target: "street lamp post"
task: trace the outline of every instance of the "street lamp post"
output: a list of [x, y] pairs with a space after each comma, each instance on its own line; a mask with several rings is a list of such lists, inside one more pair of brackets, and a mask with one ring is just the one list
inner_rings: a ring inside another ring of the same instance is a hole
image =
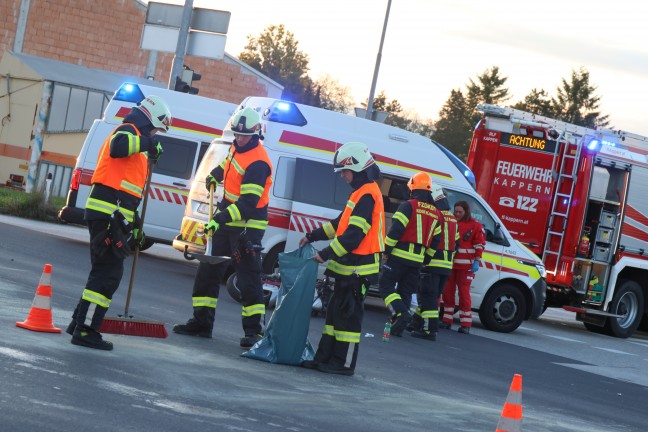
[[391, 4], [391, 0], [388, 0], [387, 8], [380, 43], [375, 66], [373, 78], [369, 97], [368, 101], [366, 114], [365, 119], [372, 119], [373, 109], [373, 102], [377, 80], [381, 60], [381, 56], [389, 15]]
[[175, 55], [173, 60], [172, 67], [169, 79], [168, 88], [169, 89], [173, 90], [175, 86], [176, 78], [180, 79], [182, 75], [188, 35], [192, 16], [193, 0], [185, 0], [180, 29], [177, 42]]

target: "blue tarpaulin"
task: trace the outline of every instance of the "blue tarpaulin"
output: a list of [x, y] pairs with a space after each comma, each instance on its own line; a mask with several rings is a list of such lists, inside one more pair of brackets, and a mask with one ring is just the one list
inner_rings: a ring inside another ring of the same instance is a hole
[[279, 266], [281, 277], [281, 285], [277, 301], [277, 305], [268, 323], [264, 338], [258, 342], [248, 351], [242, 354], [242, 356], [274, 363], [293, 365], [299, 365], [305, 360], [312, 360], [314, 356], [314, 350], [308, 339], [308, 334], [316, 283], [318, 264], [312, 258], [317, 252], [312, 245], [308, 244], [303, 247], [293, 251], [279, 254]]

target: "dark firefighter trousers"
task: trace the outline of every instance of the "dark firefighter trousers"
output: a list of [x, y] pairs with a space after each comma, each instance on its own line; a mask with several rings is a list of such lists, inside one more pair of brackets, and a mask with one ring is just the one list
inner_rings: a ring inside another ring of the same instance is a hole
[[318, 363], [326, 363], [334, 367], [346, 367], [355, 370], [358, 353], [364, 309], [364, 298], [369, 285], [367, 278], [354, 276], [335, 276], [334, 291], [330, 299], [326, 313], [325, 326], [314, 359]]
[[[225, 282], [224, 277], [230, 262], [235, 269], [237, 280], [237, 286], [241, 292], [242, 314], [242, 327], [246, 336], [258, 335], [263, 333], [264, 306], [265, 306], [261, 278], [261, 241], [264, 234], [264, 230], [238, 228], [234, 227], [223, 227], [215, 232], [212, 239], [212, 256], [231, 256], [232, 260], [216, 264], [200, 263], [194, 283], [192, 298], [209, 297], [207, 298], [219, 299], [220, 285]], [[215, 303], [213, 307], [201, 306], [194, 306], [194, 317], [203, 327], [212, 329], [215, 317]], [[263, 310], [257, 313], [247, 314], [246, 307], [263, 305]]]
[[[85, 290], [97, 293], [104, 297], [110, 301], [118, 288], [123, 275], [124, 265], [124, 258], [120, 258], [116, 256], [109, 250], [104, 249], [100, 250], [96, 245], [102, 242], [96, 241], [98, 236], [105, 238], [110, 221], [106, 220], [88, 220], [87, 223], [90, 236], [90, 251], [91, 269], [86, 283]], [[108, 307], [103, 307], [97, 303], [84, 300], [82, 296], [74, 311], [72, 318], [79, 325], [84, 325], [91, 303], [95, 304], [96, 306], [90, 326], [94, 329], [98, 331], [108, 309]]]
[[427, 332], [437, 332], [439, 321], [439, 300], [449, 276], [450, 270], [444, 269], [435, 269], [427, 266], [421, 273], [421, 281], [419, 290], [417, 295], [418, 305], [412, 323], [412, 327]]
[[413, 294], [418, 291], [420, 282], [420, 264], [412, 263], [413, 264], [404, 263], [401, 259], [391, 257], [383, 264], [379, 281], [379, 290], [381, 295], [392, 314], [397, 315], [409, 311]]

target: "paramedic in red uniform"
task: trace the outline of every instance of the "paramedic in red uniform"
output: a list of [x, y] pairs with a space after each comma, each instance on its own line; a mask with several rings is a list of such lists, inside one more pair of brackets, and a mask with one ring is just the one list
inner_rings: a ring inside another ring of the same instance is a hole
[[471, 307], [470, 286], [474, 277], [474, 273], [478, 271], [481, 259], [485, 246], [485, 235], [483, 227], [479, 222], [472, 218], [469, 204], [465, 201], [457, 201], [454, 207], [454, 214], [458, 222], [460, 243], [455, 255], [451, 273], [443, 294], [444, 311], [443, 320], [439, 327], [446, 329], [450, 329], [452, 325], [455, 305], [455, 294], [458, 287], [459, 295], [459, 305], [460, 333], [469, 334], [472, 323], [472, 314]]
[[[268, 221], [269, 192], [272, 184], [272, 164], [262, 142], [260, 115], [256, 110], [247, 107], [234, 114], [231, 123], [234, 140], [224, 161], [209, 174], [205, 181], [207, 187], [223, 182], [224, 197], [204, 231], [213, 231], [212, 256], [231, 256], [241, 294], [243, 336], [240, 340], [240, 347], [249, 348], [262, 339], [265, 307], [261, 278], [261, 243]], [[178, 324], [173, 327], [174, 333], [211, 338], [221, 284], [230, 261], [226, 261], [218, 264], [200, 263], [195, 279], [192, 296], [193, 316], [184, 324]]]
[[[72, 335], [72, 344], [103, 350], [112, 350], [112, 343], [104, 340], [98, 330], [112, 301], [112, 297], [118, 288], [123, 274], [123, 261], [130, 252], [130, 248], [124, 241], [129, 234], [121, 230], [121, 226], [131, 229], [136, 218], [136, 211], [141, 200], [147, 177], [149, 159], [157, 161], [162, 153], [162, 146], [154, 136], [157, 132], [167, 132], [172, 120], [168, 106], [160, 97], [151, 95], [140, 102], [127, 114], [122, 123], [105, 140], [99, 153], [97, 165], [91, 180], [92, 186], [86, 205], [85, 216], [90, 234], [90, 246], [91, 268], [86, 284], [66, 332]], [[91, 312], [92, 318], [87, 325], [86, 318]]]
[[357, 361], [364, 307], [364, 300], [369, 284], [376, 282], [379, 271], [380, 255], [384, 248], [384, 232], [385, 220], [382, 194], [376, 180], [380, 175], [380, 171], [366, 145], [358, 142], [345, 143], [334, 155], [334, 171], [341, 172], [341, 176], [353, 189], [342, 213], [335, 219], [324, 224], [301, 239], [300, 246], [319, 240], [332, 239], [331, 244], [318, 252], [314, 259], [320, 263], [328, 262], [325, 274], [335, 279], [334, 292], [330, 299], [326, 314], [325, 325], [314, 360], [304, 361], [301, 366], [327, 373], [353, 376]]
[[431, 192], [432, 188], [432, 180], [426, 172], [419, 172], [412, 176], [407, 184], [410, 190], [410, 199], [401, 203], [397, 210], [392, 217], [392, 224], [385, 240], [384, 262], [379, 283], [379, 290], [382, 297], [391, 314], [391, 334], [400, 337], [411, 320], [410, 307], [412, 295], [419, 290], [420, 282], [420, 270], [423, 264], [426, 251], [429, 247], [436, 248], [440, 242], [441, 227], [439, 223], [441, 216], [437, 209], [433, 204]]

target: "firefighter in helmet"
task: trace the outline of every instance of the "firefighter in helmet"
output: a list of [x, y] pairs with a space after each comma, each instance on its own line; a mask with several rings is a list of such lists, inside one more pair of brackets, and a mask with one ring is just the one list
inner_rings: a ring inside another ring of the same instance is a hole
[[410, 191], [410, 199], [401, 203], [397, 210], [392, 217], [392, 224], [385, 241], [384, 261], [379, 286], [380, 293], [391, 314], [391, 334], [400, 337], [411, 320], [410, 307], [412, 295], [418, 291], [420, 280], [420, 269], [424, 261], [424, 256], [427, 249], [436, 247], [440, 239], [441, 228], [439, 224], [440, 216], [432, 201], [431, 195], [432, 181], [429, 175], [424, 172], [418, 172], [410, 178], [407, 184]]
[[306, 235], [300, 242], [300, 246], [319, 240], [333, 239], [329, 245], [318, 252], [314, 259], [320, 263], [328, 262], [325, 274], [335, 279], [334, 291], [327, 308], [325, 325], [314, 360], [304, 361], [301, 366], [327, 373], [346, 375], [353, 375], [356, 366], [364, 308], [364, 300], [369, 284], [376, 281], [379, 270], [379, 257], [384, 247], [384, 209], [381, 191], [375, 180], [379, 178], [380, 171], [366, 145], [358, 142], [348, 142], [338, 149], [334, 156], [334, 171], [341, 173], [341, 177], [351, 186], [352, 191], [344, 209], [338, 217]]
[[[208, 190], [219, 183], [223, 184], [224, 196], [204, 230], [213, 232], [212, 256], [232, 256], [238, 284], [241, 293], [243, 336], [240, 340], [240, 347], [249, 348], [262, 338], [265, 307], [261, 278], [261, 243], [268, 221], [268, 204], [271, 184], [272, 164], [262, 142], [260, 115], [256, 110], [246, 107], [234, 114], [230, 127], [235, 136], [228, 155], [222, 163], [211, 171], [205, 181]], [[180, 334], [211, 338], [220, 287], [230, 262], [226, 261], [218, 264], [200, 263], [195, 279], [192, 296], [193, 316], [184, 324], [175, 324], [173, 331]]]
[[432, 196], [435, 207], [439, 210], [441, 218], [440, 222], [441, 230], [440, 243], [435, 249], [431, 248], [426, 251], [425, 264], [422, 270], [420, 289], [417, 294], [418, 305], [409, 329], [413, 337], [435, 341], [437, 336], [439, 321], [439, 313], [438, 306], [440, 298], [452, 269], [454, 255], [459, 243], [458, 223], [454, 215], [450, 210], [449, 202], [441, 187], [435, 184], [432, 189]]
[[[85, 216], [90, 234], [90, 253], [92, 266], [84, 289], [66, 331], [72, 335], [72, 344], [103, 350], [112, 350], [112, 343], [103, 339], [99, 329], [123, 275], [123, 261], [130, 254], [129, 237], [141, 246], [145, 237], [139, 228], [137, 209], [143, 194], [149, 167], [148, 161], [157, 162], [163, 151], [162, 146], [155, 136], [158, 132], [168, 132], [172, 119], [168, 106], [159, 96], [151, 95], [142, 100], [127, 114], [122, 123], [105, 140], [100, 150], [95, 171], [91, 179], [92, 187], [86, 205]], [[94, 309], [90, 322], [86, 325], [86, 317]]]

